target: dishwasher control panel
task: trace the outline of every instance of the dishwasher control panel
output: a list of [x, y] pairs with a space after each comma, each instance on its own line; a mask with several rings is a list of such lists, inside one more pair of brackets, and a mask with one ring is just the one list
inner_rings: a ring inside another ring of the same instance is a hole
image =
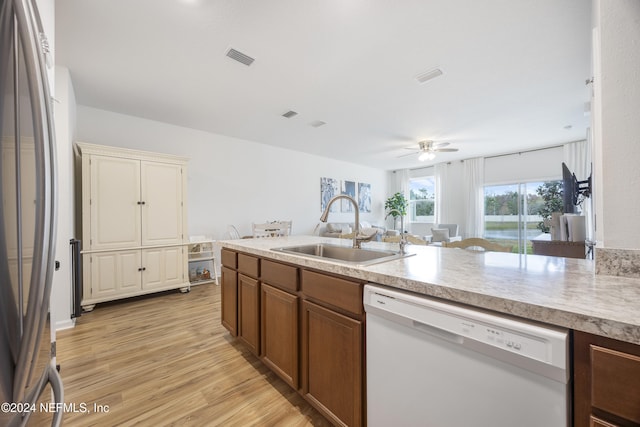
[[479, 323], [472, 322], [465, 319], [460, 321], [460, 333], [466, 337], [476, 339], [503, 349], [516, 352], [541, 361], [548, 361], [550, 356], [550, 352], [547, 348], [547, 344], [546, 340], [525, 335], [509, 330], [504, 329], [478, 322]]

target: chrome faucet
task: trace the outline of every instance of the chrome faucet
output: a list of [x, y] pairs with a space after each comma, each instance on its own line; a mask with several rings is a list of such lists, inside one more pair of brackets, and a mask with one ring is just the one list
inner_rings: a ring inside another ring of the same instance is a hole
[[333, 203], [337, 200], [341, 199], [345, 199], [349, 201], [353, 204], [355, 211], [355, 221], [353, 243], [353, 248], [360, 248], [361, 242], [358, 237], [360, 231], [359, 214], [359, 208], [358, 204], [354, 198], [348, 195], [336, 195], [329, 200], [325, 209], [320, 218], [320, 222], [327, 222], [330, 208]]
[[385, 217], [385, 220], [391, 215], [394, 213], [400, 216], [401, 227], [400, 234], [400, 239], [399, 246], [400, 254], [404, 255], [406, 253], [405, 251], [405, 247], [407, 243], [406, 236], [404, 232], [404, 216], [396, 209], [391, 209], [387, 214]]

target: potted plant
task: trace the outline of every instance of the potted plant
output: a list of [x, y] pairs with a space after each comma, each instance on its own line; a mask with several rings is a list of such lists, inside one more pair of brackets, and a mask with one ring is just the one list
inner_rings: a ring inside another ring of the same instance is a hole
[[[385, 210], [387, 210], [387, 216], [391, 215], [394, 219], [394, 228], [395, 226], [395, 221], [398, 219], [396, 218], [405, 216], [407, 212], [408, 202], [404, 195], [400, 192], [396, 192], [395, 194], [387, 199], [385, 203]], [[405, 230], [401, 230], [402, 233]]]
[[553, 181], [544, 183], [536, 189], [537, 194], [542, 197], [544, 204], [539, 209], [538, 214], [542, 217], [542, 221], [538, 223], [537, 228], [541, 230], [542, 233], [550, 233], [550, 225], [553, 212], [563, 212], [563, 190], [561, 181]]

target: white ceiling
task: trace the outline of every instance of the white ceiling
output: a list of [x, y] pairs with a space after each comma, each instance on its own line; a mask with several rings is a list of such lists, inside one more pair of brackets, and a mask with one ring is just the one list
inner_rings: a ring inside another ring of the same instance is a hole
[[[56, 62], [70, 69], [78, 104], [259, 142], [389, 170], [480, 156], [520, 151], [584, 139], [590, 119], [583, 114], [589, 95], [591, 28], [591, 1], [585, 0], [139, 0], [56, 0]], [[421, 139], [450, 142], [458, 153], [439, 153], [434, 162], [418, 162], [417, 155], [398, 158]], [[249, 68], [225, 56], [230, 46], [256, 59]], [[421, 85], [414, 77], [437, 66], [445, 74]], [[280, 116], [290, 109], [300, 113], [290, 120]], [[318, 119], [328, 124], [317, 128], [309, 125]]]

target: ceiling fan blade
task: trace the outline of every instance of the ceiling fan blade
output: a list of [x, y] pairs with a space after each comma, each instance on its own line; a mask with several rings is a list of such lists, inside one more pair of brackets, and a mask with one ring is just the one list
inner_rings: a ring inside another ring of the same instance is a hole
[[451, 144], [448, 142], [433, 142], [431, 145], [432, 148], [437, 149], [442, 148], [440, 147], [445, 147]]
[[396, 158], [400, 158], [414, 155], [420, 153], [420, 151], [416, 151], [414, 148], [414, 151], [411, 153], [405, 154], [398, 156], [396, 156]]
[[438, 152], [455, 152], [459, 151], [458, 149], [454, 148], [434, 148], [433, 151]]

